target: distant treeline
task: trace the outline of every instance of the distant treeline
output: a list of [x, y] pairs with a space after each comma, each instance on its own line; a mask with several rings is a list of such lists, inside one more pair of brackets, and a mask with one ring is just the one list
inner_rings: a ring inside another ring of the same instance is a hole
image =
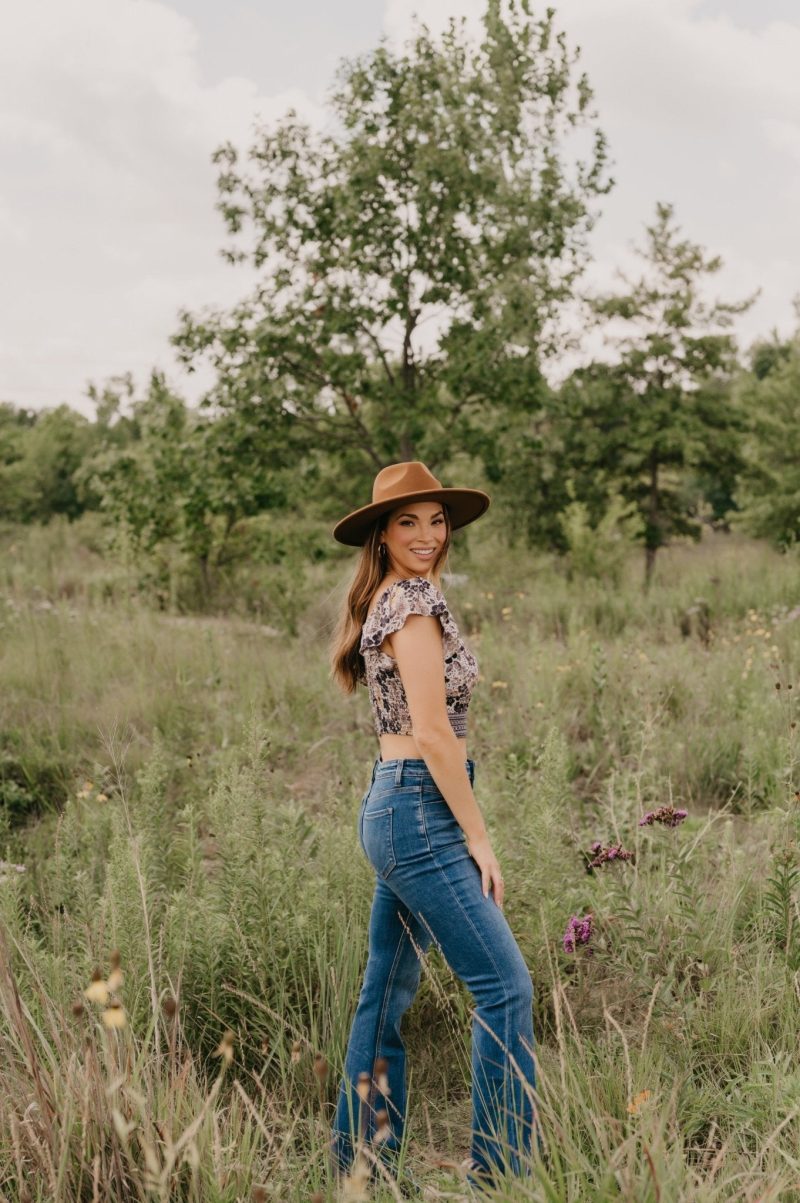
[[[756, 299], [709, 300], [709, 280], [722, 262], [681, 235], [671, 204], [659, 203], [638, 249], [642, 273], [604, 295], [581, 287], [597, 200], [614, 186], [589, 84], [550, 11], [537, 20], [516, 4], [488, 0], [482, 42], [471, 41], [455, 20], [437, 40], [423, 25], [403, 50], [379, 48], [341, 65], [330, 101], [334, 119], [321, 135], [290, 113], [272, 129], [260, 129], [246, 157], [228, 143], [217, 150], [219, 208], [230, 236], [250, 241], [223, 251], [232, 264], [248, 259], [259, 271], [259, 285], [229, 311], [182, 312], [172, 341], [184, 366], [210, 365], [214, 384], [193, 409], [155, 372], [141, 395], [128, 375], [89, 388], [97, 413], [92, 422], [66, 406], [40, 413], [0, 405], [0, 518], [25, 523], [100, 509], [115, 537], [144, 557], [169, 544], [195, 564], [208, 593], [246, 522], [267, 513], [331, 523], [358, 498], [368, 499], [373, 474], [388, 461], [420, 458], [449, 483], [482, 480], [492, 494], [499, 538], [570, 554], [582, 570], [604, 572], [633, 540], [643, 548], [646, 585], [659, 549], [676, 535], [699, 536], [702, 522], [737, 526], [786, 548], [800, 535], [800, 335], [765, 338], [744, 353], [730, 332], [732, 321]], [[568, 310], [604, 336], [604, 353], [553, 389], [548, 367], [576, 348], [563, 317]], [[266, 541], [263, 556], [281, 556], [286, 548]]]

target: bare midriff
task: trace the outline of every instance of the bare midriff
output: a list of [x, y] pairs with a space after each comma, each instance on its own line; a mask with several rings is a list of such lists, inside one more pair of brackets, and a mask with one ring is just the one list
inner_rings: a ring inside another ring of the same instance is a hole
[[[380, 752], [380, 759], [383, 761], [402, 758], [424, 758], [418, 747], [414, 736], [386, 733], [379, 736]], [[464, 759], [468, 758], [466, 746], [467, 742], [466, 738], [457, 738], [458, 742], [462, 746]]]

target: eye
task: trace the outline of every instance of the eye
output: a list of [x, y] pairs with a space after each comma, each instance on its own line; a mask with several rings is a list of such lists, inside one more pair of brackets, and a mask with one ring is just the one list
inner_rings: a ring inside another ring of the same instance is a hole
[[[401, 525], [406, 525], [413, 521], [409, 519], [401, 520]], [[435, 520], [435, 524], [443, 524], [444, 519], [440, 517]]]

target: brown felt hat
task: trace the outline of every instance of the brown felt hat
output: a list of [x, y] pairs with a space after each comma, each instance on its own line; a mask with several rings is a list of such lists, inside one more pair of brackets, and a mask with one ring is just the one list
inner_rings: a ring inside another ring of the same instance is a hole
[[468, 488], [445, 488], [421, 461], [405, 461], [386, 466], [378, 472], [373, 483], [372, 502], [348, 514], [337, 523], [332, 532], [334, 539], [348, 546], [363, 546], [376, 518], [384, 512], [395, 508], [404, 501], [419, 500], [440, 500], [447, 505], [452, 529], [463, 527], [480, 517], [489, 508], [490, 496], [481, 490]]

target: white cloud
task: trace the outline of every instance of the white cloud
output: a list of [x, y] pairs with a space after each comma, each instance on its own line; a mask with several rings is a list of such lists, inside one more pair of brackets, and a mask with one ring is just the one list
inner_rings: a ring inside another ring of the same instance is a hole
[[[261, 82], [235, 75], [214, 77], [208, 37], [201, 47], [203, 4], [191, 21], [157, 0], [34, 0], [8, 7], [0, 47], [0, 253], [4, 285], [0, 315], [0, 398], [35, 407], [67, 401], [90, 412], [85, 383], [130, 369], [141, 382], [152, 365], [174, 365], [168, 342], [179, 307], [230, 303], [248, 288], [247, 270], [226, 265], [217, 252], [228, 240], [216, 204], [215, 171], [209, 156], [222, 139], [248, 146], [254, 117], [277, 118], [292, 104], [317, 124], [326, 118], [300, 87], [273, 96]], [[720, 295], [737, 298], [762, 285], [762, 297], [737, 323], [743, 338], [794, 326], [791, 299], [800, 286], [800, 72], [800, 20], [768, 21], [763, 15], [770, 0], [751, 0], [762, 15], [757, 28], [738, 26], [729, 18], [703, 16], [702, 0], [560, 0], [556, 21], [582, 49], [582, 62], [595, 88], [602, 126], [609, 136], [617, 187], [598, 203], [604, 212], [594, 232], [591, 279], [605, 286], [653, 217], [656, 200], [673, 201], [684, 232], [726, 260], [716, 282]], [[483, 0], [385, 0], [385, 30], [396, 39], [408, 33], [415, 7], [432, 28], [441, 28], [451, 13], [466, 12], [477, 30]], [[282, 12], [275, 4], [268, 18], [280, 45]], [[309, 64], [322, 33], [309, 21]], [[308, 80], [313, 69], [298, 61], [294, 79]], [[188, 395], [197, 396], [198, 379], [186, 381]], [[248, 30], [239, 5], [236, 29]]]
[[226, 78], [211, 86], [201, 80], [197, 65], [198, 34], [191, 22], [155, 0], [37, 0], [7, 13], [0, 49], [0, 152], [4, 166], [0, 204], [0, 249], [4, 270], [0, 348], [0, 398], [35, 407], [67, 401], [91, 414], [91, 404], [82, 397], [87, 381], [131, 369], [141, 381], [156, 362], [177, 374], [168, 341], [179, 306], [231, 301], [246, 288], [246, 271], [227, 267], [217, 251], [227, 241], [221, 217], [215, 212], [215, 169], [209, 158], [214, 148], [228, 137], [244, 148], [249, 144], [254, 118], [278, 118], [291, 105], [315, 122], [322, 114], [299, 89], [268, 98], [245, 78]]

